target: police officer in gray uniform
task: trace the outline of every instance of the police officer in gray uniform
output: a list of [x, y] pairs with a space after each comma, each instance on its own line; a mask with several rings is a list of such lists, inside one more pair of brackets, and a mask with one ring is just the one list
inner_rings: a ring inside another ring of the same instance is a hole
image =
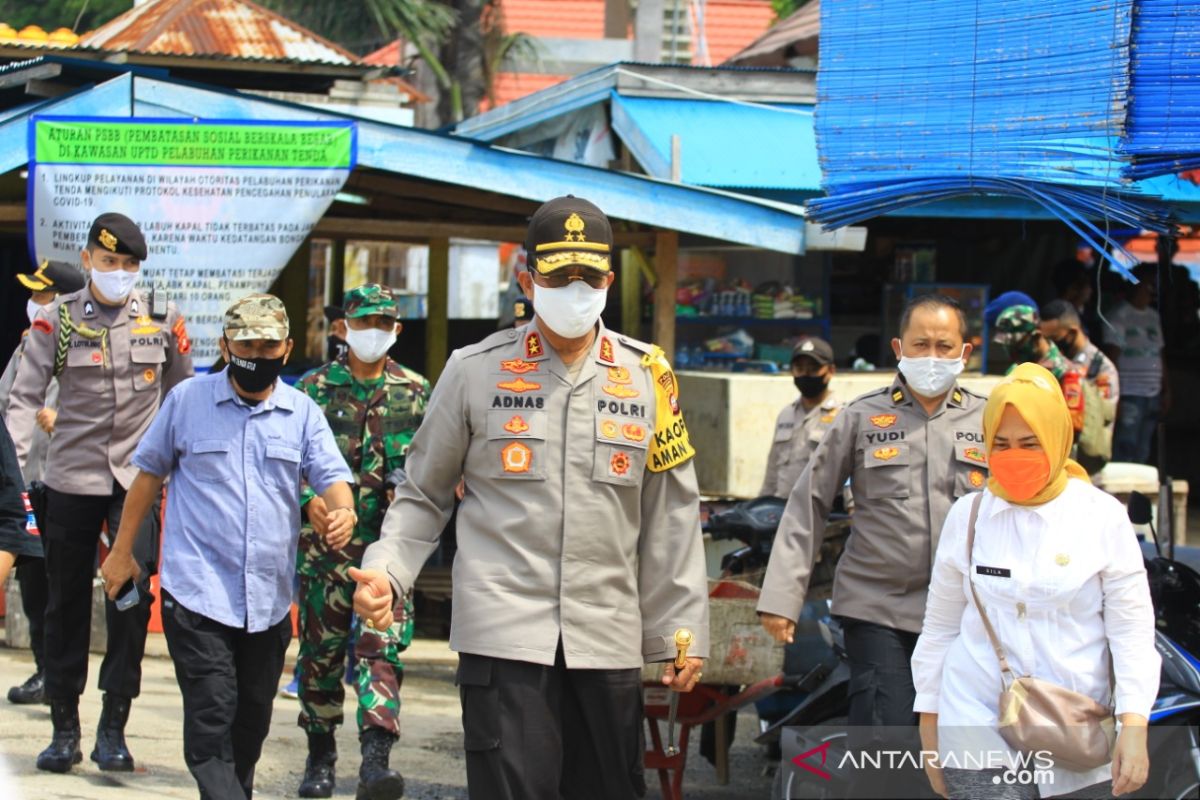
[[[62, 296], [36, 314], [12, 390], [7, 421], [23, 469], [29, 457], [37, 413], [43, 406], [50, 379], [57, 377], [60, 388], [58, 412], [45, 470], [48, 509], [43, 541], [50, 588], [45, 631], [45, 687], [54, 728], [53, 742], [38, 756], [38, 769], [64, 773], [81, 760], [78, 702], [86, 683], [92, 592], [98, 536], [104, 521], [115, 535], [126, 491], [138, 471], [130, 463], [135, 447], [153, 419], [166, 392], [193, 372], [185, 323], [173, 304], [144, 296], [133, 287], [147, 251], [140, 229], [124, 215], [107, 213], [93, 221], [81, 259], [90, 276], [85, 289]], [[123, 735], [132, 700], [140, 691], [141, 666], [151, 602], [148, 582], [157, 561], [157, 513], [152, 513], [138, 541], [138, 559], [143, 565], [137, 605], [119, 612], [111, 600], [106, 602], [107, 648], [98, 684], [105, 695], [92, 758], [103, 770], [130, 771], [134, 765]]]
[[767, 459], [767, 468], [760, 495], [786, 498], [818, 445], [844, 405], [832, 393], [828, 385], [836, 370], [833, 350], [829, 343], [817, 337], [806, 337], [794, 346], [791, 363], [793, 380], [800, 394], [795, 401], [781, 410], [777, 418], [772, 444]]
[[[848, 477], [856, 500], [851, 533], [836, 569], [831, 610], [842, 622], [851, 672], [849, 722], [856, 748], [878, 743], [869, 726], [915, 726], [915, 692], [909, 663], [922, 623], [931, 567], [944, 520], [955, 499], [985, 486], [988, 465], [981, 428], [985, 399], [959, 386], [956, 381], [971, 353], [963, 312], [952, 299], [930, 294], [912, 300], [902, 314], [900, 336], [891, 342], [901, 371], [891, 386], [856, 398], [837, 417], [793, 488], [776, 535], [758, 606], [764, 626], [777, 640], [791, 642], [807, 590], [814, 556], [820, 548], [832, 502]], [[857, 790], [865, 796], [881, 796], [882, 785], [870, 786], [871, 778], [888, 778], [882, 773], [866, 775]], [[925, 786], [919, 770], [908, 776], [915, 791]], [[915, 731], [902, 744], [915, 742]]]
[[668, 665], [664, 682], [683, 692], [696, 685], [708, 646], [708, 606], [693, 452], [679, 408], [677, 382], [660, 349], [605, 329], [600, 317], [612, 279], [612, 232], [604, 213], [587, 201], [569, 196], [549, 201], [532, 216], [528, 236], [529, 265], [518, 281], [537, 309], [533, 321], [454, 352], [437, 384], [407, 457], [407, 481], [398, 485], [378, 542], [367, 549], [355, 599], [356, 609], [378, 629], [390, 624], [391, 596], [408, 591], [450, 517], [459, 476], [465, 477], [466, 494], [458, 510], [451, 647], [461, 654], [458, 675], [463, 711], [468, 785], [471, 799], [557, 800], [561, 797], [623, 800], [644, 795], [640, 666], [676, 657], [674, 632], [685, 627], [694, 633], [693, 657], [678, 674]]
[[[0, 540], [0, 549], [6, 550], [8, 554], [0, 554], [0, 585], [7, 575], [8, 568], [4, 565], [8, 558], [14, 558], [21, 592], [22, 608], [29, 625], [30, 643], [36, 666], [36, 672], [22, 684], [9, 689], [7, 699], [13, 704], [40, 704], [44, 702], [44, 619], [48, 594], [48, 585], [40, 537], [25, 535], [11, 545]], [[49, 304], [59, 295], [76, 291], [84, 287], [87, 278], [77, 266], [57, 261], [43, 261], [34, 273], [17, 275], [17, 281], [32, 293], [27, 305], [27, 315], [31, 324], [42, 306]], [[33, 491], [32, 486], [41, 487], [50, 434], [57, 405], [58, 389], [56, 381], [52, 381], [46, 393], [45, 408], [39, 411], [24, 475], [25, 484], [31, 486], [29, 495], [39, 528], [44, 524], [44, 491]], [[27, 328], [0, 378], [0, 415], [6, 415], [11, 391], [30, 331]]]

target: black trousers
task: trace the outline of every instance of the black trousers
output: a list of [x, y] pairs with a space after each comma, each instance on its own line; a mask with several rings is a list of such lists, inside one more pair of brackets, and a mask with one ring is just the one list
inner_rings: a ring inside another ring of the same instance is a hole
[[[911, 659], [919, 634], [850, 618], [841, 618], [850, 671], [848, 723], [850, 727], [848, 746], [858, 751], [919, 751], [920, 743], [914, 706], [916, 694], [911, 669]], [[933, 797], [922, 769], [868, 769], [859, 770], [850, 789], [852, 797], [859, 798]]]
[[[49, 591], [45, 617], [45, 661], [47, 698], [73, 701], [83, 693], [87, 677], [93, 582], [96, 571], [97, 546], [102, 523], [107, 522], [110, 533], [115, 538], [126, 492], [115, 480], [111, 496], [75, 495], [48, 489], [46, 520], [43, 542]], [[140, 693], [141, 665], [152, 600], [148, 581], [157, 564], [159, 509], [157, 501], [144, 520], [133, 552], [143, 570], [139, 583], [139, 604], [125, 611], [118, 611], [112, 601], [106, 598], [107, 650], [100, 668], [99, 689], [133, 699]]]
[[45, 627], [45, 616], [48, 600], [49, 587], [44, 559], [30, 557], [22, 560], [16, 568], [17, 581], [21, 592], [22, 610], [28, 622], [31, 647], [38, 672], [45, 669], [44, 651]]
[[292, 631], [290, 615], [263, 632], [249, 633], [243, 628], [229, 627], [184, 607], [164, 590], [162, 612], [164, 631], [183, 700], [184, 715], [183, 732], [185, 762], [197, 783], [202, 800], [249, 800], [252, 795], [255, 768], [270, 726], [273, 704]]
[[628, 800], [645, 796], [643, 700], [639, 669], [566, 669], [560, 644], [554, 666], [462, 653], [457, 678], [462, 702], [468, 787], [470, 800]]

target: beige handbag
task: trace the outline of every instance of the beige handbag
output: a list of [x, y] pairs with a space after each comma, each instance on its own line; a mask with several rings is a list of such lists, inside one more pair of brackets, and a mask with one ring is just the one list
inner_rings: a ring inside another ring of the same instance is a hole
[[983, 494], [979, 492], [973, 500], [968, 530], [967, 551], [968, 580], [976, 607], [999, 660], [1002, 690], [999, 697], [999, 733], [1010, 747], [1023, 753], [1050, 752], [1055, 765], [1078, 771], [1094, 769], [1110, 762], [1115, 736], [1115, 721], [1113, 711], [1087, 696], [1056, 684], [1029, 676], [1014, 677], [1003, 649], [980, 600], [970, 574], [976, 521]]

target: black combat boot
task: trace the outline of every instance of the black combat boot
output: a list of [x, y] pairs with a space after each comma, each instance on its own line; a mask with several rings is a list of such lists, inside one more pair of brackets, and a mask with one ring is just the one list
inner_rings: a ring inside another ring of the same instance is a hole
[[39, 770], [61, 773], [67, 773], [74, 764], [80, 763], [82, 759], [80, 748], [80, 725], [78, 713], [78, 698], [68, 700], [51, 700], [50, 706], [53, 729], [53, 736], [51, 744], [39, 754], [36, 765]]
[[303, 798], [331, 798], [335, 787], [335, 765], [337, 758], [336, 741], [332, 731], [321, 733], [308, 732], [308, 754], [304, 775], [298, 791], [299, 796]]
[[103, 771], [134, 771], [134, 761], [125, 743], [124, 732], [131, 706], [131, 699], [110, 693], [104, 693], [102, 712], [98, 725], [96, 742], [90, 757]]
[[402, 797], [404, 792], [404, 780], [401, 774], [388, 768], [390, 752], [397, 738], [388, 731], [375, 727], [367, 727], [360, 735], [362, 758], [356, 800], [395, 800]]
[[44, 688], [44, 674], [40, 669], [22, 684], [10, 688], [7, 694], [8, 702], [15, 704], [42, 704], [46, 703]]

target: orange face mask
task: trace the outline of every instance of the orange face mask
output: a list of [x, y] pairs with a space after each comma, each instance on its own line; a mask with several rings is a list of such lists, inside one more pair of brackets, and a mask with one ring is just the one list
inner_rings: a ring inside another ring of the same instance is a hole
[[989, 459], [989, 469], [992, 476], [997, 480], [1012, 499], [1018, 502], [1026, 501], [1038, 494], [1049, 483], [1050, 473], [1050, 460], [1043, 450], [1007, 449], [991, 452]]

